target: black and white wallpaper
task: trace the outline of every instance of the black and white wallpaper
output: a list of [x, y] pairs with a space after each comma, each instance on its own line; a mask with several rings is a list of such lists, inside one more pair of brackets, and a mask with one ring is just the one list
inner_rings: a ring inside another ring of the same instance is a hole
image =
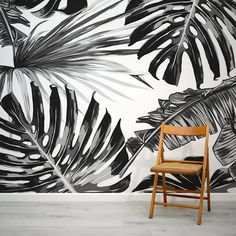
[[[236, 20], [236, 0], [94, 0], [0, 0], [0, 193], [25, 192], [50, 193], [92, 193], [150, 192], [154, 176], [148, 171], [155, 162], [161, 122], [186, 126], [210, 124], [210, 156], [211, 188], [212, 192], [236, 192]], [[188, 154], [182, 158], [199, 159], [191, 153], [195, 147], [201, 147], [201, 139], [179, 138], [168, 137], [165, 141], [166, 153]], [[180, 175], [168, 175], [167, 180], [169, 186], [195, 189], [200, 187], [200, 178]]]

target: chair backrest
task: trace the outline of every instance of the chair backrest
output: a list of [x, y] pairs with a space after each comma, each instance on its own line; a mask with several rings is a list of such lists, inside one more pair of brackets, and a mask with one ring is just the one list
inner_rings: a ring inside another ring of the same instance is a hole
[[179, 126], [167, 125], [163, 122], [161, 125], [160, 138], [159, 140], [158, 157], [157, 163], [159, 163], [163, 161], [164, 160], [163, 151], [163, 144], [164, 136], [165, 134], [169, 135], [184, 136], [205, 136], [204, 155], [203, 163], [207, 161], [208, 157], [208, 152], [209, 132], [209, 125], [203, 126], [195, 126], [187, 127]]
[[185, 136], [202, 136], [202, 135], [206, 136], [207, 134], [207, 126], [189, 127], [173, 126], [164, 124], [162, 128], [163, 135], [164, 134], [176, 135]]

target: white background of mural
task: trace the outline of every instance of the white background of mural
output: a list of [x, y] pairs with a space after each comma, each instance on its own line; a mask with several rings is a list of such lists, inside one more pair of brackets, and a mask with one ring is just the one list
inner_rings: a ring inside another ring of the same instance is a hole
[[[196, 89], [192, 67], [191, 63], [185, 53], [183, 61], [181, 79], [178, 87], [168, 84], [164, 81], [160, 80], [158, 81], [151, 77], [148, 72], [148, 65], [152, 54], [138, 60], [136, 55], [128, 56], [119, 56], [108, 58], [107, 59], [116, 61], [134, 71], [135, 73], [142, 74], [142, 78], [150, 84], [154, 88], [152, 89], [137, 81], [130, 76], [124, 77], [118, 74], [116, 76], [117, 80], [125, 82], [137, 87], [113, 84], [123, 94], [127, 95], [129, 99], [112, 93], [106, 92], [112, 100], [99, 95], [95, 93], [95, 98], [100, 104], [102, 111], [108, 110], [112, 117], [114, 126], [120, 118], [121, 120], [121, 127], [126, 139], [134, 136], [134, 131], [149, 127], [146, 125], [136, 123], [137, 118], [145, 115], [149, 112], [155, 110], [158, 106], [158, 99], [168, 99], [169, 95], [175, 92], [180, 92], [188, 88]], [[149, 167], [155, 163], [156, 154], [145, 148], [138, 156], [126, 173], [132, 172], [131, 184], [127, 192], [131, 191], [149, 172]], [[221, 72], [222, 76], [214, 81], [212, 72], [210, 70], [206, 60], [205, 59], [204, 67], [206, 74], [207, 81], [202, 84], [200, 88], [210, 88], [219, 85], [227, 76], [226, 70]], [[51, 29], [66, 17], [63, 13], [57, 12], [54, 15], [46, 19], [46, 21], [39, 26], [35, 33], [42, 31], [47, 31]], [[40, 22], [45, 20], [33, 16], [30, 11], [22, 10], [25, 16], [30, 22], [30, 28], [19, 26], [19, 28], [27, 34]], [[12, 65], [11, 47], [0, 48], [0, 65]], [[182, 147], [174, 152], [180, 155], [186, 152], [190, 154], [192, 152], [197, 151], [202, 144], [201, 140]], [[222, 166], [215, 157], [210, 147], [210, 161], [211, 173]], [[107, 15], [110, 16], [115, 13], [124, 11], [128, 1], [124, 1], [120, 6], [108, 12]], [[80, 84], [75, 84], [75, 86], [80, 86], [81, 91], [89, 98], [92, 96], [93, 91], [84, 87]], [[86, 102], [81, 101], [78, 108], [85, 113], [87, 105]], [[118, 21], [114, 24], [111, 24], [111, 28], [119, 30], [122, 22]], [[210, 146], [212, 146], [217, 138], [217, 134], [210, 136]], [[158, 70], [157, 74], [161, 78], [164, 71], [164, 67]], [[100, 1], [92, 0], [88, 0], [88, 6]], [[236, 43], [232, 38], [232, 44], [236, 56]], [[112, 81], [106, 80], [105, 82], [113, 86]], [[236, 70], [231, 72], [231, 76], [236, 75]], [[61, 7], [67, 2], [62, 1]], [[17, 88], [15, 88], [15, 93], [17, 96]], [[230, 191], [236, 192], [236, 188]], [[201, 53], [205, 52], [202, 48]], [[108, 72], [107, 77], [110, 77]]]

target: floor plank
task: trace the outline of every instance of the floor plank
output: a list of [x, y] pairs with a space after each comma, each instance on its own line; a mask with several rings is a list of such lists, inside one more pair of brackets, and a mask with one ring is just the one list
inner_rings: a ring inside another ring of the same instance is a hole
[[236, 206], [235, 202], [212, 202], [212, 212], [208, 212], [204, 206], [202, 226], [197, 225], [197, 210], [189, 209], [166, 207], [159, 206], [155, 208], [154, 218], [152, 220], [148, 219], [149, 202], [139, 202], [134, 202], [0, 202], [0, 236], [47, 236], [51, 235], [64, 236], [73, 236], [77, 235], [82, 236], [119, 236], [123, 235], [138, 236], [152, 236], [157, 235], [170, 236], [175, 235], [196, 236], [194, 235], [221, 236], [235, 236], [236, 228]]

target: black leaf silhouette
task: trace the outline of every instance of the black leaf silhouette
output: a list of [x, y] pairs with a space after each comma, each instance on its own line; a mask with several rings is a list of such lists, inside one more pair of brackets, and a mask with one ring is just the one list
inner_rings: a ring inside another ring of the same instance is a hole
[[232, 0], [180, 0], [176, 1], [168, 0], [153, 1], [145, 0], [131, 0], [126, 10], [132, 13], [126, 18], [126, 24], [130, 24], [146, 17], [147, 20], [134, 30], [130, 37], [130, 45], [145, 39], [146, 36], [154, 32], [155, 34], [145, 41], [139, 50], [138, 55], [138, 59], [152, 52], [157, 50], [157, 54], [150, 64], [149, 71], [153, 77], [157, 78], [156, 71], [163, 62], [169, 61], [163, 76], [163, 80], [170, 84], [178, 85], [181, 73], [181, 68], [183, 53], [187, 53], [191, 61], [195, 76], [197, 88], [203, 83], [204, 76], [203, 65], [203, 56], [200, 50], [199, 43], [203, 46], [209, 66], [213, 73], [215, 78], [220, 77], [220, 64], [222, 64], [218, 49], [222, 53], [225, 61], [226, 69], [228, 73], [235, 68], [234, 52], [229, 38], [222, 27], [226, 27], [232, 37], [236, 38], [236, 3]]
[[[2, 100], [1, 105], [11, 118], [11, 122], [0, 117], [0, 127], [6, 134], [0, 134], [0, 167], [1, 171], [0, 178], [0, 192], [23, 192], [27, 191], [42, 192], [121, 192], [128, 188], [130, 180], [130, 175], [110, 185], [103, 185], [103, 182], [119, 175], [119, 172], [128, 161], [128, 157], [124, 143], [124, 137], [120, 128], [120, 123], [119, 121], [111, 134], [111, 118], [108, 112], [105, 113], [100, 123], [98, 123], [99, 105], [93, 97], [81, 124], [78, 138], [74, 140], [76, 123], [78, 114], [75, 92], [66, 87], [66, 101], [67, 103], [66, 118], [64, 126], [62, 125], [61, 116], [62, 107], [58, 90], [55, 86], [51, 86], [50, 107], [50, 124], [47, 131], [44, 130], [45, 116], [42, 96], [38, 87], [31, 83], [33, 108], [32, 121], [26, 119], [21, 106], [13, 94], [6, 95]], [[63, 130], [63, 136], [59, 136], [60, 130]]]
[[87, 7], [87, 0], [76, 0], [78, 1], [71, 0], [67, 0], [66, 6], [64, 8], [60, 9], [60, 5], [62, 1], [63, 0], [33, 0], [35, 1], [29, 0], [15, 0], [15, 4], [18, 6], [22, 6], [28, 9], [31, 9], [35, 7], [40, 5], [40, 4], [44, 3], [43, 7], [36, 11], [33, 11], [33, 15], [34, 14], [41, 17], [47, 17], [51, 15], [56, 11], [60, 11], [65, 13], [68, 14], [72, 14], [77, 12], [81, 10], [86, 7]]

